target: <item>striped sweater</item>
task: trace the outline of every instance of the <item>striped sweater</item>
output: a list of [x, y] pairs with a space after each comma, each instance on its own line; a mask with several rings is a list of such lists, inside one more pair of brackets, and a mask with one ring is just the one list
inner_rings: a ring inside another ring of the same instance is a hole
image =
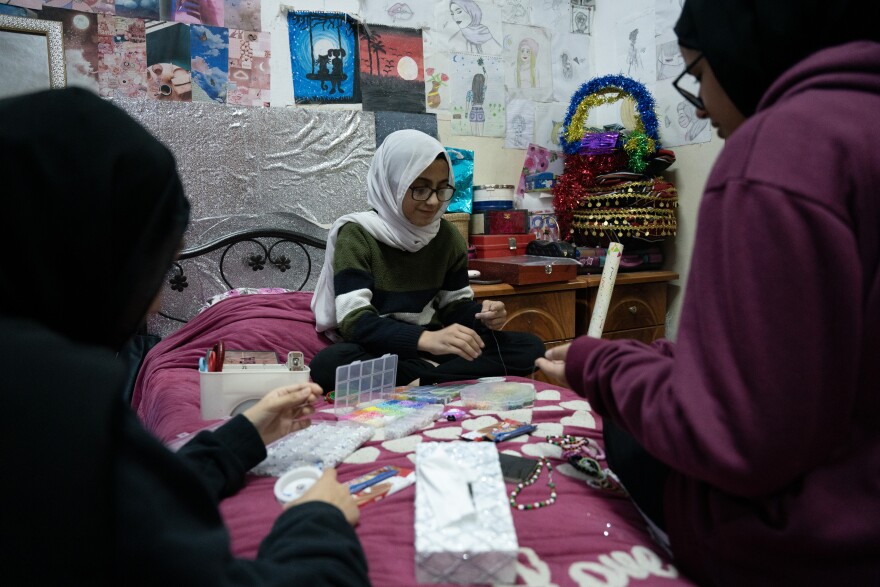
[[467, 273], [466, 243], [455, 227], [445, 220], [441, 220], [440, 230], [434, 239], [419, 251], [411, 253], [378, 242], [357, 223], [349, 223], [341, 227], [338, 233], [333, 261], [336, 315], [340, 335], [347, 341], [357, 343], [373, 354], [395, 353], [402, 358], [416, 357], [418, 340], [424, 330], [437, 330], [457, 322], [481, 332], [483, 324], [474, 318], [482, 305], [474, 301]]

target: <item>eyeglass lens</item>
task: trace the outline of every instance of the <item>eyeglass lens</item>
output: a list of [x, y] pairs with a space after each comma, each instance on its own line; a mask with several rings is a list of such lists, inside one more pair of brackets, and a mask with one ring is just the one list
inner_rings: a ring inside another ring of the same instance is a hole
[[448, 187], [435, 189], [428, 187], [417, 187], [411, 189], [412, 198], [418, 201], [424, 201], [429, 200], [432, 194], [436, 193], [439, 201], [443, 202], [448, 201], [451, 199], [454, 193], [454, 188]]
[[694, 106], [699, 109], [705, 109], [703, 101], [699, 95], [700, 89], [700, 84], [697, 78], [691, 73], [691, 69], [704, 57], [701, 53], [696, 59], [686, 66], [685, 70], [676, 78], [673, 84], [677, 91]]

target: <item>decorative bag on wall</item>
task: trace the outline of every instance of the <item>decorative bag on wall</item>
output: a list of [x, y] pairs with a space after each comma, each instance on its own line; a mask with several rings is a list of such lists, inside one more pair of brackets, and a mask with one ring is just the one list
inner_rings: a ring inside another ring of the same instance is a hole
[[[656, 175], [674, 162], [674, 153], [661, 149], [653, 97], [641, 83], [623, 76], [613, 75], [595, 78], [587, 82], [573, 95], [560, 137], [566, 155], [564, 171], [553, 188], [554, 204], [560, 228], [560, 236], [579, 246], [606, 246], [613, 240], [629, 246], [628, 241], [658, 241], [675, 234], [677, 194], [673, 185]], [[619, 124], [608, 125], [601, 129], [586, 127], [590, 108], [622, 101], [621, 118], [634, 128], [628, 129]], [[636, 247], [644, 246], [644, 242], [635, 242]]]

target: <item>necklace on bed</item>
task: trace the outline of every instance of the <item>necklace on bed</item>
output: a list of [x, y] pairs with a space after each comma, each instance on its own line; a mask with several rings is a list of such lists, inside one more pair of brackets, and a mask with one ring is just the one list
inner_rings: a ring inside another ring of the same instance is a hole
[[[556, 502], [557, 494], [553, 480], [552, 471], [552, 466], [546, 458], [541, 458], [535, 471], [530, 478], [523, 482], [517, 484], [515, 489], [510, 494], [510, 505], [520, 511], [536, 509], [551, 505]], [[550, 489], [550, 495], [548, 499], [527, 504], [517, 504], [517, 497], [524, 488], [533, 484], [537, 481], [541, 474], [542, 470], [546, 465], [548, 472], [548, 479], [547, 484]]]

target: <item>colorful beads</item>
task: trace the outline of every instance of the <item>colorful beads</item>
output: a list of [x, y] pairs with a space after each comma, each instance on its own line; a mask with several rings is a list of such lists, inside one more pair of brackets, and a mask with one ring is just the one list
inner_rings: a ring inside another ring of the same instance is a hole
[[[510, 505], [520, 511], [536, 509], [552, 505], [557, 500], [556, 486], [552, 478], [552, 466], [546, 458], [541, 458], [537, 467], [531, 477], [525, 481], [517, 484], [515, 489], [510, 494]], [[518, 504], [516, 499], [522, 489], [535, 483], [540, 476], [545, 465], [548, 471], [548, 486], [550, 489], [550, 495], [548, 499], [541, 501], [533, 502], [530, 504]]]

